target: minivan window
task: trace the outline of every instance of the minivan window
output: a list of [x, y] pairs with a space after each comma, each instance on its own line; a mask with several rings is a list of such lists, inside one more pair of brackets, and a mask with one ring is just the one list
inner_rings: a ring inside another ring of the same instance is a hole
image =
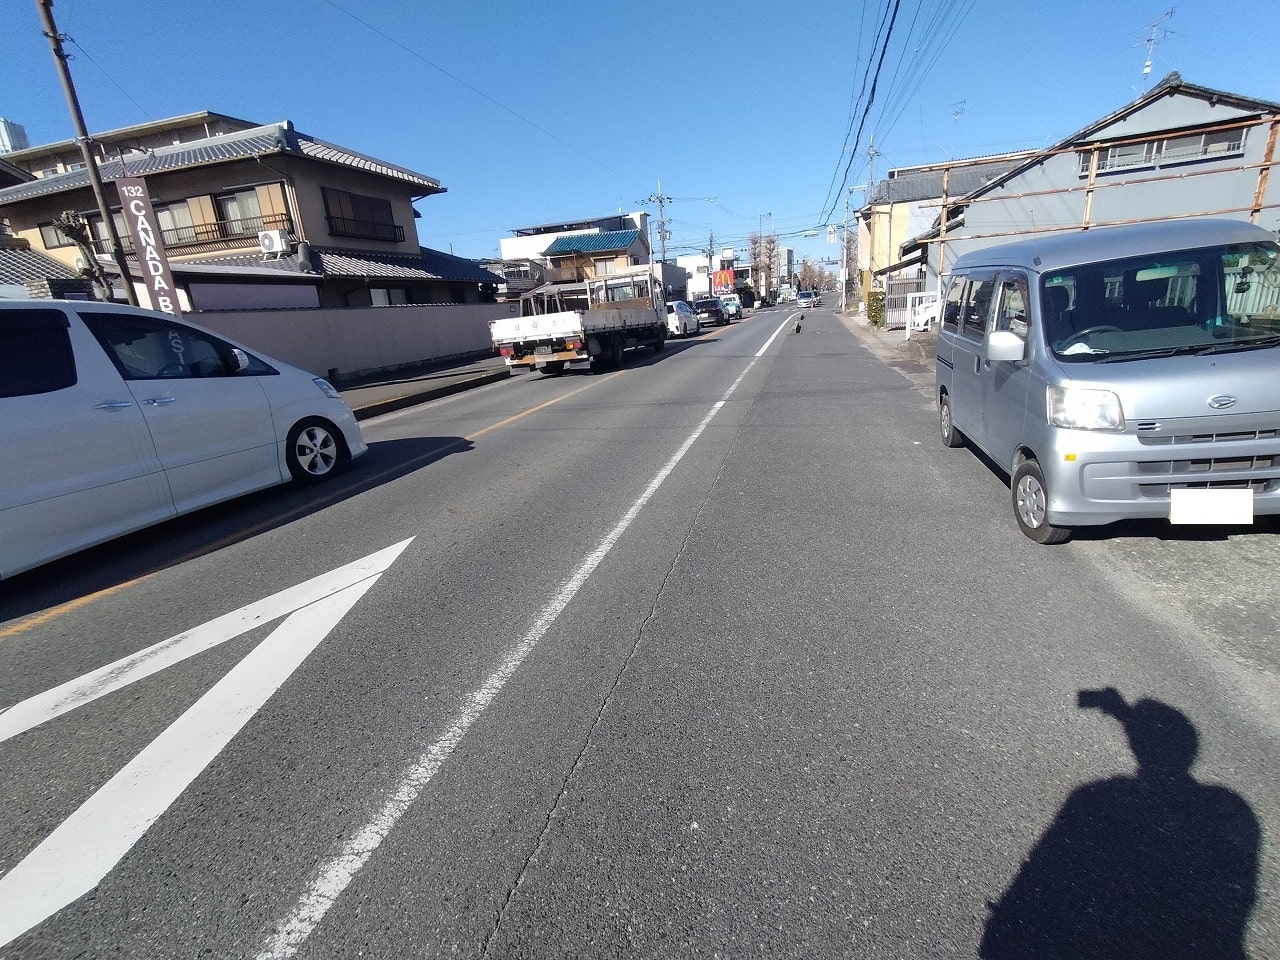
[[967, 280], [962, 276], [956, 276], [949, 285], [942, 321], [944, 328], [953, 331], [958, 331], [963, 314], [963, 306], [966, 301], [967, 287]]
[[77, 375], [73, 351], [68, 332], [68, 320], [61, 311], [53, 309], [16, 309], [0, 312], [0, 397], [34, 396], [61, 390], [76, 384]]
[[994, 329], [1008, 331], [1025, 340], [1029, 326], [1028, 311], [1028, 285], [1024, 277], [1002, 279]]
[[248, 354], [249, 367], [238, 375], [231, 345], [211, 335], [187, 326], [143, 315], [114, 312], [82, 311], [80, 315], [124, 378], [130, 380], [215, 377], [270, 374], [276, 371], [263, 361]]
[[967, 295], [962, 308], [962, 334], [971, 338], [979, 340], [983, 339], [992, 304], [996, 293], [996, 279], [973, 279], [969, 282]]
[[1276, 345], [1280, 329], [1280, 247], [1270, 242], [1165, 253], [1056, 271], [1043, 277], [1041, 295], [1048, 344], [1056, 356], [1067, 362], [1134, 359], [1180, 353], [1208, 353]]

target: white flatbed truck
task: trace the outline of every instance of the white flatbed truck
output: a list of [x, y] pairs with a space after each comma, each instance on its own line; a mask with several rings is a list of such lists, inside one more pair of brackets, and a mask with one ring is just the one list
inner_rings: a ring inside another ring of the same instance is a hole
[[664, 348], [668, 330], [661, 288], [648, 265], [621, 269], [615, 274], [587, 280], [547, 283], [521, 296], [521, 316], [501, 318], [490, 322], [492, 342], [509, 367], [532, 367], [547, 375], [562, 372], [569, 363], [588, 362], [597, 370], [621, 365], [626, 349], [648, 346], [659, 352]]

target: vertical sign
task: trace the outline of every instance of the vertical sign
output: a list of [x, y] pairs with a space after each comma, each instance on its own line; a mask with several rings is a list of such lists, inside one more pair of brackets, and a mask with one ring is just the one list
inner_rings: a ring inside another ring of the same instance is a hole
[[176, 290], [151, 200], [143, 177], [122, 177], [115, 181], [141, 273], [144, 279], [152, 308], [176, 315], [180, 314]]

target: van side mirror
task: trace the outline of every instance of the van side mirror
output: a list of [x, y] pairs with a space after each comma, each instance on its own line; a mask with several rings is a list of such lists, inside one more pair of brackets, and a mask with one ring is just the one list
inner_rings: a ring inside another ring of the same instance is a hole
[[1026, 345], [1025, 341], [1012, 332], [1005, 330], [991, 331], [987, 339], [987, 362], [1012, 361], [1022, 361], [1025, 357]]

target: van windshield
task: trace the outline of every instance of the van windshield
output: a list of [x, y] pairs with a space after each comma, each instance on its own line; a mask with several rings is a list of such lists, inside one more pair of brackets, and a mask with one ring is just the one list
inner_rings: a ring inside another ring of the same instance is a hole
[[1091, 264], [1045, 273], [1040, 288], [1047, 344], [1057, 358], [1067, 362], [1091, 362], [1275, 346], [1280, 336], [1280, 246], [1266, 242], [1160, 253], [1124, 260]]

